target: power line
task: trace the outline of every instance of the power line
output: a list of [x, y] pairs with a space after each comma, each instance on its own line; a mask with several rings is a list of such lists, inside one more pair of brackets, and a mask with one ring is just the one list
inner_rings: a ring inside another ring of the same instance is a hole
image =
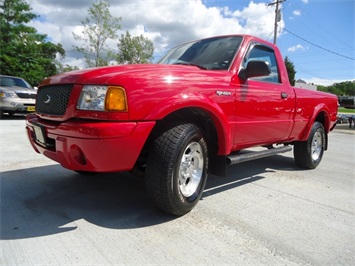
[[330, 50], [326, 48], [322, 47], [307, 40], [296, 34], [291, 32], [285, 28], [283, 28], [283, 30], [306, 42], [307, 43], [308, 43], [316, 47], [328, 52], [344, 58], [355, 61], [355, 58], [354, 58], [340, 54], [336, 52]]
[[[327, 37], [332, 36], [332, 39], [328, 41], [331, 41], [336, 40], [337, 45], [339, 42], [343, 44], [353, 50], [352, 45], [344, 41], [334, 34], [334, 31], [329, 30], [327, 26], [326, 28], [318, 19], [317, 21], [317, 16], [314, 16], [314, 14], [310, 14], [307, 9], [304, 8], [304, 5], [300, 6], [300, 1], [295, 1], [291, 3], [299, 10], [301, 10], [303, 19], [298, 21], [298, 23], [304, 25], [302, 26], [313, 32], [312, 34], [317, 35], [318, 35], [320, 39], [324, 37], [322, 33], [326, 33]], [[284, 5], [283, 8], [284, 9], [291, 6], [289, 5]], [[316, 26], [316, 30], [313, 28], [309, 26], [311, 25]], [[308, 24], [306, 21], [304, 20], [308, 20]], [[349, 0], [352, 1], [354, 0]]]

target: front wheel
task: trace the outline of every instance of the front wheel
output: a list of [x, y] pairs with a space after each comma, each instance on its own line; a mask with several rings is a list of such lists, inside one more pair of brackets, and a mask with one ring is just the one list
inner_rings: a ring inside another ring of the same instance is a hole
[[207, 145], [202, 132], [198, 127], [193, 124], [183, 124], [174, 127], [166, 131], [157, 138], [154, 142], [148, 157], [145, 178], [147, 191], [157, 206], [159, 208], [165, 212], [179, 216], [186, 214], [197, 204], [202, 195], [207, 179], [208, 155]]
[[325, 131], [323, 126], [320, 122], [315, 122], [312, 127], [310, 134], [306, 142], [299, 142], [295, 143], [294, 148], [294, 156], [296, 164], [304, 168], [308, 169], [312, 169], [316, 168], [319, 164], [322, 158], [325, 148]]

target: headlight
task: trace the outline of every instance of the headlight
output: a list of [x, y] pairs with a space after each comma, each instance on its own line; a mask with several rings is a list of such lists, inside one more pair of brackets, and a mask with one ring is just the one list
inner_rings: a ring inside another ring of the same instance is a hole
[[104, 111], [127, 111], [128, 109], [126, 95], [125, 91], [122, 87], [116, 86], [102, 86], [88, 85], [83, 88], [76, 108], [83, 110]]
[[14, 92], [6, 92], [0, 91], [0, 97], [16, 98], [18, 98], [17, 94]]

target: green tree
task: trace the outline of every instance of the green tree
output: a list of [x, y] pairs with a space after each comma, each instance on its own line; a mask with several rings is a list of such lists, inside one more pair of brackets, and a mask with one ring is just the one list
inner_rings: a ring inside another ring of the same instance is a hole
[[294, 65], [292, 61], [291, 62], [287, 56], [286, 56], [284, 60], [285, 65], [287, 70], [288, 75], [290, 84], [293, 86], [295, 85], [295, 75], [296, 73]]
[[107, 47], [106, 42], [110, 39], [114, 39], [118, 38], [117, 32], [121, 27], [120, 22], [122, 18], [111, 16], [109, 9], [110, 5], [108, 0], [100, 0], [96, 2], [88, 9], [89, 17], [82, 21], [83, 29], [80, 35], [73, 33], [75, 40], [82, 42], [84, 46], [75, 46], [73, 49], [83, 54], [85, 59], [86, 64], [90, 67], [104, 66], [109, 64], [110, 60], [114, 60], [113, 53]]
[[329, 86], [318, 86], [318, 90], [335, 94], [339, 96], [355, 96], [355, 80], [353, 81], [346, 81], [338, 83], [335, 83]]
[[76, 66], [72, 66], [68, 65], [69, 64], [64, 65], [60, 63], [58, 63], [57, 68], [59, 73], [67, 72], [72, 71], [78, 70], [80, 69]]
[[134, 37], [131, 37], [130, 33], [126, 30], [126, 35], [122, 34], [118, 44], [119, 51], [117, 55], [117, 62], [121, 64], [133, 64], [148, 63], [152, 62], [154, 49], [152, 41], [142, 35]]
[[0, 56], [0, 66], [1, 74], [19, 76], [25, 79], [33, 85], [37, 85], [44, 77], [53, 75], [57, 73], [56, 64], [57, 64], [56, 57], [58, 55], [64, 57], [65, 52], [61, 44], [54, 44], [47, 41], [47, 35], [39, 34], [35, 28], [25, 25], [38, 16], [31, 12], [31, 8], [29, 4], [22, 0], [2, 0], [0, 3], [0, 47], [1, 51]]

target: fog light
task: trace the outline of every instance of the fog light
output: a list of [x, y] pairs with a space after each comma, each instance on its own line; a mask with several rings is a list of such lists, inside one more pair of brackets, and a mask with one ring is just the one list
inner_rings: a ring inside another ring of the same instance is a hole
[[78, 146], [74, 145], [70, 147], [70, 154], [73, 160], [77, 163], [81, 165], [85, 165], [87, 164], [84, 153], [82, 151]]

